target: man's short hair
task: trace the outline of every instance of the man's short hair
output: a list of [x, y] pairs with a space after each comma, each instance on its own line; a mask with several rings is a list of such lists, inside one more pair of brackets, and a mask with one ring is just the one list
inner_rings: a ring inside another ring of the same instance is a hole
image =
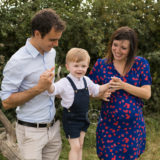
[[53, 9], [47, 8], [48, 9], [44, 9], [37, 12], [32, 19], [31, 24], [32, 30], [32, 34], [34, 37], [34, 31], [37, 30], [41, 33], [42, 38], [48, 33], [49, 33], [53, 26], [53, 28], [54, 28], [56, 32], [63, 32], [65, 29], [65, 23], [56, 13]]

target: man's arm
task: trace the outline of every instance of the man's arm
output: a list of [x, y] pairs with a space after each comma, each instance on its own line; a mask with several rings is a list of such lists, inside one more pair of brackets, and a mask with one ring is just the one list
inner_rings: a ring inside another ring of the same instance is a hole
[[51, 72], [48, 73], [48, 70], [46, 75], [46, 72], [45, 72], [41, 75], [37, 85], [35, 86], [34, 87], [22, 92], [19, 92], [11, 94], [8, 98], [2, 101], [2, 106], [3, 104], [4, 109], [9, 109], [14, 108], [20, 105], [22, 105], [27, 102], [33, 98], [46, 90], [51, 86], [53, 77], [54, 77], [54, 74]]

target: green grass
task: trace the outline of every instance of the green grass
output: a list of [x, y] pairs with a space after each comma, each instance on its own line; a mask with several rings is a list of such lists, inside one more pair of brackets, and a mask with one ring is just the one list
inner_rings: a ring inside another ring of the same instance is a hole
[[[147, 133], [147, 142], [145, 151], [141, 156], [139, 159], [140, 160], [160, 160], [160, 115], [154, 115], [156, 114], [152, 115], [145, 116], [146, 127]], [[95, 125], [91, 125], [86, 135], [84, 144], [83, 155], [83, 160], [99, 160], [96, 153], [96, 139], [95, 135], [96, 131], [96, 127]], [[62, 132], [62, 136], [63, 146], [60, 158], [59, 160], [68, 160], [68, 153], [70, 148], [68, 142], [65, 137], [63, 131]]]
[[7, 160], [7, 159], [0, 154], [0, 160]]
[[[85, 138], [84, 146], [83, 151], [83, 160], [98, 160], [96, 153], [96, 134], [95, 136], [96, 130], [95, 132], [96, 128], [96, 125], [90, 125], [90, 126], [86, 135]], [[61, 132], [62, 137], [62, 141], [63, 145], [61, 155], [59, 160], [68, 160], [68, 155], [70, 148], [68, 141], [65, 137], [63, 130]]]
[[160, 115], [151, 115], [153, 116], [149, 116], [145, 117], [146, 126], [147, 130], [147, 143], [145, 152], [144, 152], [140, 158], [140, 160], [160, 160]]
[[[139, 159], [140, 160], [160, 160], [160, 115], [154, 115], [156, 114], [152, 115], [145, 116], [145, 119], [147, 131], [147, 140], [146, 149]], [[96, 125], [90, 125], [90, 126], [86, 135], [85, 138], [84, 146], [83, 151], [83, 160], [99, 160], [96, 153], [96, 139], [95, 135], [96, 129]], [[61, 154], [59, 160], [68, 160], [68, 153], [70, 149], [67, 139], [65, 138], [63, 130], [61, 130], [62, 139], [63, 145]], [[6, 160], [1, 154], [0, 156], [0, 160]]]

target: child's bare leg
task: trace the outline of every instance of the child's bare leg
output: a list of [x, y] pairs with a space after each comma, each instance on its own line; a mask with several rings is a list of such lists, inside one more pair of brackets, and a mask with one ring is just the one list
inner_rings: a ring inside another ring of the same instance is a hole
[[81, 131], [79, 140], [80, 144], [80, 150], [78, 160], [82, 160], [83, 144], [84, 142], [85, 132], [84, 131]]
[[78, 160], [80, 152], [80, 142], [79, 138], [74, 138], [70, 139], [70, 137], [68, 140], [71, 148], [69, 154], [69, 160]]

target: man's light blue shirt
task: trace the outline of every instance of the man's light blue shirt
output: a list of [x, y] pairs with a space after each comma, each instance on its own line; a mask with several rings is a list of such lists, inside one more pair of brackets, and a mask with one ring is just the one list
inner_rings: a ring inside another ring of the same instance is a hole
[[[48, 52], [44, 53], [44, 55], [40, 54], [38, 50], [30, 43], [30, 39], [27, 39], [25, 46], [24, 46], [17, 51], [10, 59], [7, 63], [4, 69], [3, 74], [4, 77], [2, 82], [1, 89], [2, 89], [1, 94], [1, 99], [3, 100], [7, 98], [13, 93], [18, 92], [22, 92], [31, 88], [38, 84], [39, 79], [41, 74], [48, 69], [50, 69], [55, 66], [55, 59], [56, 53], [55, 49], [52, 49]], [[49, 122], [53, 119], [55, 115], [55, 111], [54, 96], [49, 96], [48, 92], [46, 90], [21, 106], [18, 106], [16, 110], [17, 116], [18, 119], [21, 120], [34, 123], [45, 123]]]

